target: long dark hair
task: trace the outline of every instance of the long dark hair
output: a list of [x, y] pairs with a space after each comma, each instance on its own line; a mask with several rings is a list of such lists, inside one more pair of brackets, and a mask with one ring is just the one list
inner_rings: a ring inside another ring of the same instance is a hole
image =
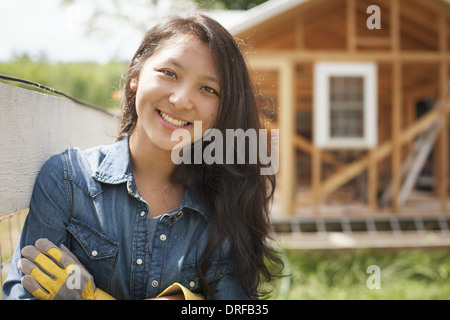
[[[265, 264], [269, 261], [282, 266], [282, 262], [277, 253], [268, 242], [270, 230], [269, 208], [275, 187], [275, 177], [271, 175], [260, 175], [261, 163], [229, 164], [225, 164], [177, 165], [172, 177], [175, 182], [186, 185], [187, 177], [194, 179], [199, 190], [205, 197], [211, 211], [208, 235], [209, 240], [198, 266], [198, 274], [202, 291], [210, 296], [214, 296], [207, 284], [204, 277], [209, 266], [211, 257], [225, 239], [230, 242], [233, 261], [233, 273], [238, 279], [241, 286], [249, 297], [258, 297], [261, 293], [258, 287], [261, 276], [269, 282], [273, 276]], [[219, 130], [225, 135], [226, 129], [253, 129], [258, 133], [261, 126], [260, 117], [256, 101], [255, 90], [239, 45], [226, 29], [212, 19], [202, 14], [194, 13], [185, 18], [179, 17], [168, 17], [149, 30], [135, 54], [124, 77], [122, 106], [123, 112], [119, 139], [131, 135], [137, 120], [135, 104], [136, 93], [130, 89], [130, 83], [133, 78], [137, 78], [144, 63], [154, 52], [174, 37], [195, 36], [205, 43], [209, 45], [221, 86], [218, 116], [214, 128]]]

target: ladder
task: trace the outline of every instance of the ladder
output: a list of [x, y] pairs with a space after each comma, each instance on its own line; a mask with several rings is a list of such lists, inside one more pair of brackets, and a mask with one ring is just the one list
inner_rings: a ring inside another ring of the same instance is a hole
[[[421, 134], [416, 140], [410, 153], [406, 157], [403, 163], [401, 171], [402, 179], [406, 177], [402, 185], [398, 198], [398, 202], [401, 206], [405, 203], [411, 191], [416, 183], [424, 164], [427, 159], [438, 136], [442, 126], [442, 119], [439, 119], [433, 123], [428, 130]], [[387, 206], [393, 195], [393, 183], [391, 181], [382, 194], [380, 201], [380, 206]], [[437, 106], [433, 107], [437, 109]]]

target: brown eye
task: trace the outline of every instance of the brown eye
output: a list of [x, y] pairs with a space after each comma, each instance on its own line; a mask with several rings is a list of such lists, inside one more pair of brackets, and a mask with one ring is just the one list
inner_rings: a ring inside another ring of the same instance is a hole
[[164, 74], [175, 79], [177, 79], [177, 78], [176, 74], [173, 71], [165, 69], [164, 70], [160, 71]]
[[203, 90], [209, 93], [214, 94], [218, 96], [219, 96], [218, 92], [214, 89], [208, 86], [204, 86], [203, 88], [202, 86], [202, 90]]

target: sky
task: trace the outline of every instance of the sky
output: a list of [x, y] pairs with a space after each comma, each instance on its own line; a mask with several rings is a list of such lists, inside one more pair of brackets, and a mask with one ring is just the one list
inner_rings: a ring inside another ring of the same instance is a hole
[[[56, 62], [83, 61], [95, 61], [103, 64], [113, 59], [118, 59], [127, 61], [131, 59], [143, 36], [145, 30], [131, 27], [126, 23], [121, 23], [114, 21], [102, 20], [102, 30], [86, 35], [86, 26], [94, 2], [98, 5], [103, 2], [105, 9], [109, 7], [110, 0], [77, 0], [73, 5], [62, 5], [62, 0], [0, 0], [0, 61], [7, 61], [26, 52], [31, 58], [46, 57], [49, 61]], [[143, 21], [150, 27], [156, 16], [166, 15], [171, 11], [170, 4], [172, 0], [160, 1], [161, 5], [150, 12], [148, 7], [143, 8], [144, 0], [134, 0], [133, 7], [127, 4], [124, 8], [130, 11], [137, 21]], [[119, 0], [125, 4], [125, 0]]]

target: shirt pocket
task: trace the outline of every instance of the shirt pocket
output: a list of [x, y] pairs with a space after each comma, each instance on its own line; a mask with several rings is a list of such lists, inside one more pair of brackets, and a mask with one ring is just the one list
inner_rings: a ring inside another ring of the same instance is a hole
[[73, 218], [67, 228], [70, 233], [76, 241], [71, 241], [71, 250], [88, 270], [94, 278], [96, 286], [108, 291], [110, 287], [110, 281], [112, 274], [115, 260], [118, 250], [119, 243], [102, 233], [95, 230], [90, 226]]
[[[187, 265], [182, 268], [181, 273], [181, 277], [180, 281], [182, 285], [192, 291], [198, 290], [200, 286], [199, 283], [197, 265]], [[209, 284], [220, 279], [222, 277], [228, 272], [228, 261], [218, 261], [211, 264], [206, 273], [205, 278], [206, 282]]]

